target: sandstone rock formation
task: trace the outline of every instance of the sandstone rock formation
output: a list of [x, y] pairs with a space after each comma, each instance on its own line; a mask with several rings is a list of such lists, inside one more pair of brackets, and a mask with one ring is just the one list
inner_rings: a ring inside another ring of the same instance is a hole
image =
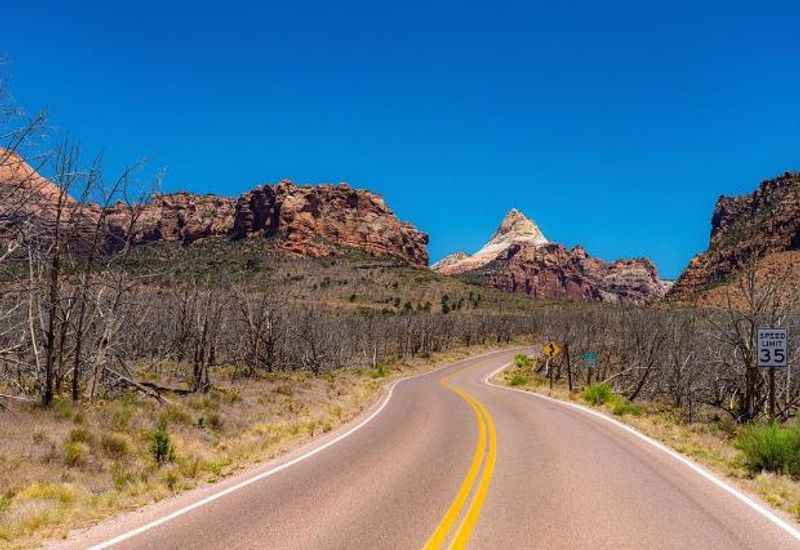
[[711, 235], [708, 250], [693, 258], [668, 294], [668, 299], [679, 301], [693, 301], [713, 287], [727, 284], [738, 274], [744, 264], [755, 256], [765, 261], [773, 257], [790, 257], [782, 253], [800, 249], [800, 173], [787, 172], [780, 177], [762, 182], [756, 191], [749, 195], [738, 197], [719, 197], [711, 221]]
[[[208, 237], [239, 239], [259, 237], [271, 239], [278, 248], [301, 255], [324, 256], [339, 254], [345, 248], [358, 249], [373, 255], [390, 256], [413, 265], [428, 266], [427, 236], [409, 224], [398, 220], [379, 195], [363, 190], [356, 190], [347, 185], [296, 185], [288, 180], [274, 185], [259, 186], [236, 199], [188, 193], [158, 194], [145, 204], [133, 207], [120, 203], [104, 209], [93, 203], [80, 204], [68, 196], [62, 219], [80, 222], [71, 225], [87, 232], [101, 220], [106, 248], [117, 248], [129, 240], [134, 244], [161, 241], [176, 241], [186, 244]], [[60, 193], [58, 187], [38, 174], [15, 155], [6, 155], [11, 160], [0, 166], [0, 231], [5, 227], [7, 233], [21, 223], [21, 218], [50, 222]]]
[[[512, 209], [488, 244], [476, 255], [451, 262], [440, 262], [435, 265], [442, 274], [463, 274], [488, 286], [541, 299], [644, 303], [663, 296], [664, 288], [652, 263], [646, 259], [621, 260], [610, 263], [591, 257], [580, 245], [570, 249], [546, 240], [537, 226], [518, 211]], [[487, 261], [488, 252], [500, 251]]]
[[268, 237], [279, 236], [283, 248], [302, 255], [327, 256], [334, 252], [330, 245], [343, 246], [359, 249], [375, 255], [397, 257], [415, 265], [428, 266], [427, 247], [428, 237], [409, 224], [397, 219], [380, 196], [364, 191], [356, 190], [345, 184], [333, 185], [299, 186], [285, 180], [274, 186], [261, 186], [242, 196], [237, 202], [235, 215], [233, 236], [240, 239], [256, 233]]
[[529, 245], [535, 248], [547, 244], [547, 240], [536, 224], [516, 209], [512, 209], [505, 217], [496, 231], [488, 242], [477, 252], [470, 257], [462, 252], [451, 255], [436, 263], [432, 268], [443, 274], [451, 275], [468, 272], [479, 268], [494, 260], [500, 254], [514, 245]]
[[446, 273], [451, 267], [460, 263], [464, 260], [470, 257], [468, 254], [462, 251], [459, 251], [448, 255], [431, 265], [432, 270], [442, 273]]

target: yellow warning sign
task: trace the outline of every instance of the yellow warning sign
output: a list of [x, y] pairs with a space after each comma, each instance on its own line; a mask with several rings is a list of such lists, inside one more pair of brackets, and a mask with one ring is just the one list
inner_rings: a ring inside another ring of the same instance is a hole
[[543, 350], [544, 355], [548, 358], [554, 358], [558, 356], [561, 352], [560, 348], [557, 344], [553, 342], [549, 342], [544, 345]]

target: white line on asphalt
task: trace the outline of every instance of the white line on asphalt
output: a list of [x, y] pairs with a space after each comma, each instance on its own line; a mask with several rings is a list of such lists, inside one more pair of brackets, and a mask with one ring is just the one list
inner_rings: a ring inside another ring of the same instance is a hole
[[313, 456], [351, 435], [363, 427], [380, 414], [389, 402], [396, 387], [401, 382], [415, 378], [425, 376], [466, 361], [482, 358], [492, 354], [512, 351], [516, 348], [512, 348], [489, 352], [460, 360], [425, 373], [397, 380], [390, 385], [386, 396], [377, 409], [355, 426], [333, 439], [306, 453], [276, 467], [207, 497], [158, 519], [106, 541], [90, 547], [90, 550], [99, 550], [112, 547], [147, 531], [164, 524], [220, 498], [273, 475]]
[[766, 519], [783, 530], [795, 539], [800, 540], [800, 530], [793, 526], [773, 512], [722, 480], [715, 475], [685, 457], [670, 449], [661, 443], [645, 435], [631, 427], [592, 409], [579, 405], [562, 401], [536, 393], [500, 385], [493, 383], [490, 379], [503, 370], [509, 367], [511, 362], [497, 369], [484, 377], [483, 383], [496, 388], [517, 392], [578, 410], [602, 419], [630, 433], [669, 455], [715, 485], [733, 496], [757, 512]]

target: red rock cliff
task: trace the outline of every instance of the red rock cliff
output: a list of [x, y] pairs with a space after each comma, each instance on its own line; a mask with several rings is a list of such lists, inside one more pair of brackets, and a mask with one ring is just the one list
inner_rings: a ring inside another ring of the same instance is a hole
[[[280, 184], [259, 186], [236, 199], [182, 192], [156, 195], [147, 203], [132, 209], [120, 202], [103, 211], [97, 204], [80, 204], [68, 197], [62, 219], [81, 222], [72, 225], [79, 231], [89, 231], [105, 213], [104, 227], [107, 248], [117, 248], [128, 239], [135, 244], [159, 241], [176, 241], [188, 244], [207, 237], [238, 238], [271, 238], [278, 247], [296, 254], [315, 256], [335, 255], [345, 248], [359, 249], [374, 255], [394, 257], [413, 265], [424, 266], [428, 265], [427, 236], [409, 224], [398, 220], [379, 195], [363, 190], [356, 190], [347, 185], [297, 185], [283, 180]], [[42, 177], [16, 156], [7, 155], [0, 167], [0, 233], [13, 234], [14, 225], [22, 219], [38, 218], [49, 223], [59, 192], [58, 187]]]
[[786, 173], [780, 177], [762, 182], [756, 191], [749, 195], [737, 197], [719, 197], [711, 221], [711, 235], [708, 249], [691, 260], [689, 264], [668, 294], [670, 300], [691, 301], [700, 293], [716, 285], [726, 283], [740, 271], [744, 263], [754, 255], [763, 259], [780, 253], [800, 249], [800, 173]]

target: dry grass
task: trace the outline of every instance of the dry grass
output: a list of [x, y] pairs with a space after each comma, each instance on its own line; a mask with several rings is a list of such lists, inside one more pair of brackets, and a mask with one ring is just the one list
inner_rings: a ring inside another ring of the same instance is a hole
[[[273, 458], [356, 417], [375, 400], [382, 385], [399, 377], [413, 375], [491, 348], [487, 346], [476, 346], [390, 364], [378, 369], [348, 369], [316, 376], [302, 372], [264, 374], [254, 379], [217, 379], [217, 387], [211, 393], [170, 399], [175, 403], [165, 408], [131, 393], [113, 401], [75, 406], [61, 399], [52, 410], [16, 407], [13, 419], [1, 411], [0, 440], [0, 547], [19, 548], [33, 546], [47, 538], [66, 537], [71, 528], [88, 526], [110, 516], [231, 475], [248, 466]], [[152, 454], [152, 436], [159, 423], [166, 424], [175, 459], [159, 465]]]
[[[733, 445], [739, 428], [732, 422], [726, 419], [719, 419], [700, 422], [686, 423], [679, 412], [667, 406], [656, 403], [638, 403], [639, 414], [621, 413], [613, 401], [595, 408], [653, 438], [731, 481], [747, 492], [757, 495], [774, 508], [787, 514], [800, 523], [800, 481], [787, 476], [763, 473], [753, 476], [745, 466], [742, 453]], [[495, 382], [510, 385], [515, 376], [527, 376], [528, 383], [516, 387], [566, 401], [570, 401], [589, 406], [578, 391], [570, 392], [564, 383], [556, 384], [550, 391], [547, 379], [532, 372], [532, 368], [522, 369], [514, 367], [496, 375]], [[577, 384], [575, 390], [583, 389]]]

